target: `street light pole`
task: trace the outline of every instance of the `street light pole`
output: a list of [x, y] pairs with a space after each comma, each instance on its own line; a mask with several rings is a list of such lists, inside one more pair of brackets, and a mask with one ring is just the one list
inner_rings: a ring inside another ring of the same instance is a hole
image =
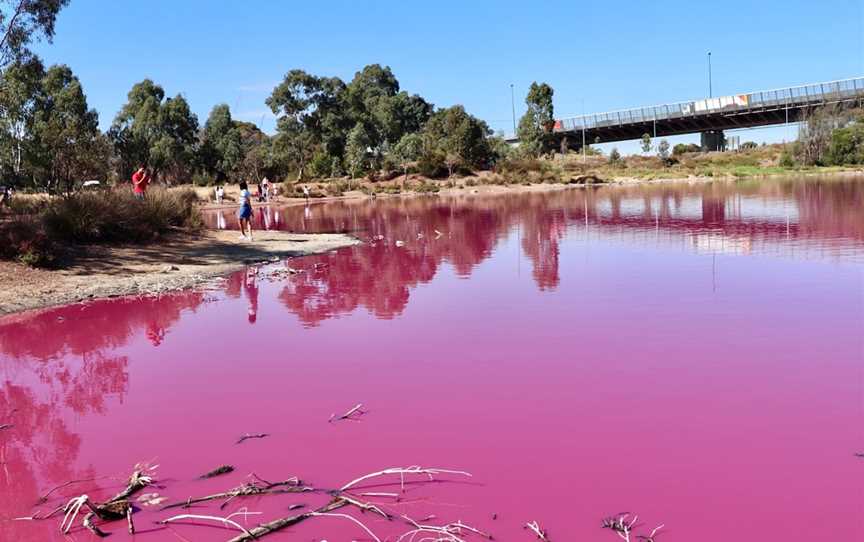
[[711, 57], [711, 53], [710, 50], [707, 54], [708, 60], [708, 64], [709, 86], [709, 98], [713, 98], [712, 77]]
[[517, 134], [516, 124], [515, 105], [514, 85], [511, 82], [510, 86], [511, 92], [511, 102], [512, 114], [513, 132], [515, 138]]

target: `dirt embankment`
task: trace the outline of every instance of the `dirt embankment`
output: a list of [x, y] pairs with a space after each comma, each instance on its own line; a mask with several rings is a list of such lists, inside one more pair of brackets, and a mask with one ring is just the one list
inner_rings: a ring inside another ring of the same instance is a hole
[[139, 294], [151, 294], [195, 286], [242, 268], [246, 265], [289, 257], [321, 253], [359, 243], [354, 237], [338, 234], [295, 234], [283, 232], [256, 232], [254, 242], [240, 241], [236, 231], [208, 232], [193, 237], [177, 236], [157, 244], [144, 246], [90, 247], [75, 256], [68, 266], [58, 270], [33, 269], [18, 263], [0, 262], [0, 315], [92, 299]]

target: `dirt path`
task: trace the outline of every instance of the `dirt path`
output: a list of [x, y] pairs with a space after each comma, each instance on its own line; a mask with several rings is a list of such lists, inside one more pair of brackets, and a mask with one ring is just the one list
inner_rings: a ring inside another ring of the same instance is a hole
[[60, 270], [33, 269], [17, 263], [0, 262], [0, 315], [93, 299], [145, 293], [156, 293], [194, 286], [239, 269], [245, 265], [288, 257], [321, 253], [359, 243], [357, 239], [342, 234], [295, 234], [283, 232], [256, 232], [254, 242], [239, 241], [236, 231], [214, 232], [209, 231], [196, 237], [176, 237], [161, 243], [147, 246], [89, 247], [75, 258], [70, 266]]

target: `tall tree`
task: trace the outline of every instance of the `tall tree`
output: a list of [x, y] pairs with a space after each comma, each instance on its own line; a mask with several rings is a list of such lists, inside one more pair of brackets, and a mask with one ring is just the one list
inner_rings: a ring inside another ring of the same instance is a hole
[[491, 153], [488, 138], [492, 133], [487, 124], [467, 113], [461, 105], [448, 108], [439, 110], [434, 113], [426, 124], [424, 131], [424, 152], [438, 153], [443, 156], [448, 169], [448, 174], [451, 176], [457, 166], [482, 167], [491, 159]]
[[68, 4], [70, 0], [0, 0], [0, 67], [4, 67], [13, 62], [25, 59], [31, 55], [28, 45], [32, 42], [44, 39], [50, 42], [53, 38], [56, 18], [60, 10]]
[[525, 102], [527, 106], [526, 112], [520, 120], [517, 134], [520, 141], [520, 149], [528, 155], [536, 157], [543, 153], [550, 151], [553, 147], [552, 129], [554, 124], [553, 90], [548, 84], [533, 82], [530, 87]]
[[243, 159], [243, 150], [240, 132], [232, 118], [229, 106], [225, 104], [219, 104], [213, 108], [202, 131], [201, 146], [199, 155], [203, 168], [209, 173], [216, 176], [218, 181], [222, 182], [239, 167]]
[[74, 183], [95, 176], [101, 177], [106, 173], [108, 160], [108, 144], [98, 127], [98, 116], [95, 110], [89, 108], [80, 82], [67, 65], [51, 66], [44, 76], [41, 91], [36, 101], [32, 131], [34, 143], [34, 164], [50, 192], [62, 186], [68, 193], [73, 187]]
[[0, 147], [0, 160], [7, 174], [21, 178], [25, 152], [30, 140], [30, 132], [32, 128], [33, 116], [45, 73], [42, 63], [37, 57], [30, 57], [24, 60], [16, 62], [8, 66], [0, 75]]
[[369, 157], [369, 147], [371, 143], [371, 139], [363, 123], [358, 122], [349, 133], [346, 145], [345, 158], [351, 173], [351, 178], [356, 178], [357, 173], [364, 171]]
[[116, 117], [108, 134], [120, 159], [118, 174], [125, 179], [140, 165], [148, 165], [157, 173], [162, 172], [167, 173], [169, 179], [178, 180], [189, 173], [193, 165], [198, 128], [197, 118], [191, 111], [187, 102], [181, 95], [166, 99], [164, 89], [148, 79], [134, 85], [128, 94], [126, 103]]

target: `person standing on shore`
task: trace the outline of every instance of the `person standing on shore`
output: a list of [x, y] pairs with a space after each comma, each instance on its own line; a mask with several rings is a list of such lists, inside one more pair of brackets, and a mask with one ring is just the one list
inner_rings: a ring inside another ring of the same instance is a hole
[[224, 188], [220, 185], [218, 185], [215, 190], [215, 195], [217, 204], [222, 204], [224, 196]]
[[145, 167], [141, 166], [132, 176], [133, 192], [136, 198], [140, 199], [144, 199], [147, 187], [150, 181], [150, 177]]
[[261, 182], [263, 198], [265, 202], [269, 202], [270, 196], [270, 184], [269, 179], [265, 176]]
[[[238, 211], [238, 216], [241, 235], [240, 236], [240, 240], [253, 240], [251, 219], [252, 217], [252, 196], [245, 181], [240, 183], [240, 194], [239, 201], [240, 207]], [[247, 227], [248, 229], [248, 237], [247, 239], [246, 232]]]

